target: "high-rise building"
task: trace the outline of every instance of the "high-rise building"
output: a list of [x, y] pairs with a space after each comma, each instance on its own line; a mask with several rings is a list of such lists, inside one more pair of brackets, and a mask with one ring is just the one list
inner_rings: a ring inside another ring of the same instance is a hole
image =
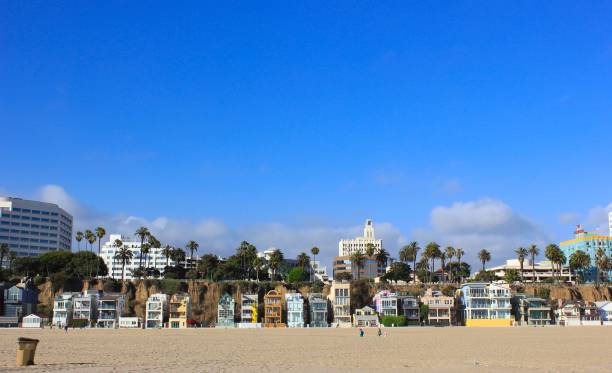
[[608, 215], [609, 221], [609, 234], [612, 238], [612, 211], [611, 212], [610, 211]]
[[382, 245], [382, 239], [375, 239], [374, 228], [373, 223], [371, 219], [367, 219], [365, 223], [364, 229], [364, 233], [363, 237], [357, 237], [353, 239], [343, 239], [339, 241], [339, 251], [338, 256], [349, 256], [359, 250], [363, 253], [365, 253], [368, 244], [373, 244], [376, 252], [381, 251]]
[[15, 252], [17, 256], [35, 256], [52, 251], [71, 249], [73, 222], [73, 217], [63, 209], [55, 204], [10, 197], [0, 197], [0, 243], [6, 243], [11, 251]]
[[[608, 258], [612, 256], [612, 237], [599, 234], [592, 232], [588, 232], [583, 229], [579, 224], [574, 232], [574, 238], [560, 243], [560, 249], [562, 250], [568, 261], [573, 253], [580, 250], [588, 254], [591, 260], [591, 266], [585, 271], [583, 280], [587, 282], [595, 282], [597, 273], [596, 262], [596, 255], [599, 249], [602, 249], [605, 254]], [[612, 269], [607, 270], [607, 277], [612, 277]]]

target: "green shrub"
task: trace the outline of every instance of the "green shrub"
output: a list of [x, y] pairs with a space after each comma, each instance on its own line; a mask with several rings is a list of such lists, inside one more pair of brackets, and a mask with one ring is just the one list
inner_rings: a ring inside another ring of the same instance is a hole
[[75, 320], [72, 320], [70, 324], [71, 327], [76, 328], [80, 328], [87, 327], [88, 325], [88, 321], [86, 320], [79, 319]]
[[420, 307], [419, 312], [420, 320], [422, 321], [426, 321], [428, 320], [429, 310], [429, 306], [425, 304], [421, 304]]
[[165, 279], [160, 280], [156, 280], [154, 281], [159, 281], [160, 285], [160, 289], [162, 293], [169, 294], [175, 294], [180, 292], [183, 291], [183, 285], [181, 281], [179, 280], [173, 279], [169, 279], [165, 278]]
[[381, 322], [384, 326], [388, 327], [395, 326], [406, 326], [406, 317], [404, 316], [382, 316], [381, 318]]
[[539, 288], [538, 287], [537, 292], [538, 297], [545, 299], [550, 299], [550, 289], [548, 288]]

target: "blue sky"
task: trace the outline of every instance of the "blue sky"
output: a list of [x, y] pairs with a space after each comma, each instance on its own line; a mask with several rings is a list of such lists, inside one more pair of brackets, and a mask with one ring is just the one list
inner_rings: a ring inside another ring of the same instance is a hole
[[17, 2], [0, 1], [0, 127], [2, 132], [0, 193], [60, 201], [72, 208], [79, 226], [102, 224], [129, 234], [137, 223], [154, 225], [163, 239], [178, 244], [196, 237], [207, 251], [231, 252], [240, 239], [253, 240], [259, 247], [278, 246], [291, 255], [314, 245], [322, 246], [325, 259], [335, 254], [337, 239], [357, 234], [364, 219], [373, 218], [391, 253], [411, 238], [464, 246], [468, 254], [486, 246], [494, 251], [494, 263], [505, 259], [518, 244], [543, 243], [568, 238], [573, 224], [582, 222], [592, 229], [602, 226], [605, 211], [611, 209], [612, 67], [612, 4], [608, 2], [468, 2], [386, 2], [310, 2], [306, 4], [223, 2], [138, 3], [119, 2], [75, 3], [44, 1]]

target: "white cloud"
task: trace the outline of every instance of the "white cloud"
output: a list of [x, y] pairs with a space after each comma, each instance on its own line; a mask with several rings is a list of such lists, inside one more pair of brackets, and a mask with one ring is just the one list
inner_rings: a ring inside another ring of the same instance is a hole
[[443, 186], [443, 191], [449, 194], [454, 194], [458, 193], [462, 191], [462, 187], [461, 183], [458, 179], [454, 178], [445, 182]]
[[598, 206], [590, 209], [588, 213], [587, 221], [588, 227], [585, 228], [592, 227], [597, 232], [603, 234], [609, 234], [608, 221], [608, 213], [612, 211], [612, 202], [606, 206]]
[[444, 246], [450, 245], [464, 249], [466, 253], [465, 260], [474, 266], [478, 261], [476, 257], [479, 250], [485, 248], [491, 252], [493, 263], [500, 263], [515, 256], [513, 251], [516, 247], [528, 245], [532, 243], [542, 245], [549, 241], [549, 237], [540, 230], [534, 223], [513, 211], [511, 207], [499, 200], [489, 198], [467, 202], [457, 202], [449, 206], [438, 206], [431, 211], [430, 218], [431, 229], [416, 229], [412, 235], [424, 245], [429, 241], [435, 241]]
[[572, 212], [564, 212], [566, 213], [561, 213], [559, 216], [559, 222], [563, 224], [579, 224], [580, 220], [582, 217], [580, 214]]

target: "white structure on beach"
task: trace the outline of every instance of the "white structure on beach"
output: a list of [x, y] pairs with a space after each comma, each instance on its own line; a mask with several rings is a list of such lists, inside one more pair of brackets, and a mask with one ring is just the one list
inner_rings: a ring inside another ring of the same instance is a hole
[[[542, 282], [548, 279], [553, 279], [553, 268], [550, 261], [546, 260], [535, 263], [535, 266], [532, 266], [531, 260], [526, 258], [523, 263], [523, 274], [524, 282], [533, 282], [534, 274], [533, 270], [535, 269], [535, 282]], [[506, 263], [502, 265], [489, 268], [487, 270], [495, 273], [496, 276], [500, 278], [504, 278], [506, 271], [510, 269], [516, 270], [520, 272], [520, 261], [517, 259], [506, 260]], [[557, 271], [555, 272], [555, 276], [560, 278], [561, 282], [570, 282], [574, 281], [576, 276], [570, 270], [569, 266], [561, 266], [561, 272]]]
[[374, 245], [375, 251], [378, 252], [382, 249], [382, 239], [376, 239], [374, 233], [374, 228], [372, 220], [368, 219], [365, 223], [364, 230], [364, 235], [361, 237], [357, 237], [353, 239], [343, 239], [339, 241], [339, 251], [338, 256], [349, 256], [353, 254], [358, 251], [365, 253], [367, 244], [371, 244]]
[[145, 327], [148, 329], [152, 328], [155, 329], [164, 328], [164, 323], [167, 318], [168, 312], [168, 296], [165, 294], [157, 293], [152, 295], [147, 299], [145, 317], [146, 315]]
[[97, 318], [98, 301], [100, 294], [100, 292], [96, 290], [86, 290], [85, 292], [73, 295], [73, 315], [72, 317], [73, 321], [82, 320], [81, 322], [82, 326], [91, 327]]
[[22, 328], [42, 328], [44, 324], [48, 322], [48, 318], [45, 316], [37, 314], [31, 314], [22, 318]]
[[108, 268], [108, 276], [114, 279], [121, 279], [122, 273], [122, 261], [114, 258], [119, 248], [115, 244], [116, 240], [121, 240], [124, 247], [133, 252], [133, 258], [125, 265], [125, 279], [128, 280], [134, 279], [132, 273], [137, 270], [141, 261], [143, 267], [154, 268], [163, 273], [167, 262], [171, 266], [176, 265], [173, 260], [165, 257], [162, 253], [163, 248], [151, 248], [149, 254], [144, 254], [140, 260], [141, 253], [140, 248], [141, 244], [140, 240], [134, 239], [117, 234], [111, 234], [108, 241], [102, 246], [100, 255]]
[[287, 327], [292, 328], [299, 328], [304, 327], [304, 299], [300, 293], [287, 293], [285, 296], [286, 301], [287, 313]]
[[123, 294], [106, 294], [98, 298], [98, 310], [97, 327], [108, 328], [115, 328], [118, 326], [119, 318], [123, 315], [125, 303], [125, 298]]
[[119, 317], [119, 328], [141, 328], [142, 324], [142, 319], [138, 317]]
[[73, 310], [73, 298], [76, 293], [65, 293], [58, 295], [54, 298], [53, 313], [52, 324], [60, 328], [70, 324], [72, 320]]
[[352, 323], [352, 319], [350, 309], [351, 304], [350, 299], [350, 282], [346, 281], [334, 281], [330, 290], [329, 298], [332, 305], [333, 315], [333, 323], [338, 327], [350, 327]]

